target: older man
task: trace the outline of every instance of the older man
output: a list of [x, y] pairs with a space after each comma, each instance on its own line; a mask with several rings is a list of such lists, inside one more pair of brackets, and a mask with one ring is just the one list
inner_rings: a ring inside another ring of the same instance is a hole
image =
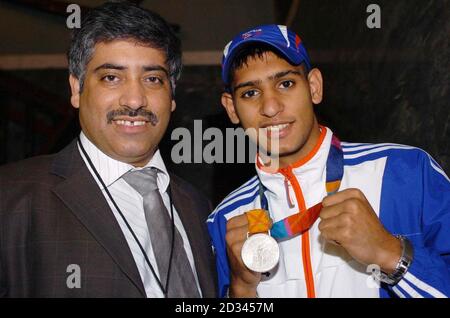
[[125, 2], [105, 3], [92, 11], [83, 20], [81, 29], [75, 31], [69, 52], [70, 84], [72, 94], [71, 103], [78, 110], [82, 130], [78, 138], [57, 154], [33, 158], [0, 168], [0, 295], [10, 297], [215, 297], [215, 291], [213, 259], [204, 220], [210, 209], [209, 203], [193, 188], [167, 171], [158, 148], [176, 105], [174, 99], [175, 85], [181, 70], [180, 44], [167, 23], [158, 15]]

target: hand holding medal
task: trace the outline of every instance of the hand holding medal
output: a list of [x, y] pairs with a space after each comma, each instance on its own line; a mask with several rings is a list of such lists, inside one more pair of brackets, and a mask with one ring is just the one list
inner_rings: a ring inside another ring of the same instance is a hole
[[229, 297], [256, 297], [256, 289], [261, 279], [261, 274], [248, 269], [242, 261], [241, 253], [243, 245], [247, 239], [247, 235], [249, 231], [248, 224], [248, 220], [246, 214], [243, 214], [229, 219], [226, 225], [226, 242], [227, 254], [231, 271], [231, 279], [229, 293]]
[[305, 211], [296, 214], [272, 224], [272, 222], [267, 211], [263, 209], [257, 209], [249, 211], [245, 214], [234, 217], [228, 220], [226, 237], [227, 251], [231, 267], [231, 274], [230, 295], [233, 297], [256, 297], [256, 288], [261, 279], [261, 273], [269, 271], [278, 264], [280, 254], [278, 244], [275, 239], [284, 239], [298, 235], [309, 229], [312, 224], [316, 221], [323, 205], [320, 203]]

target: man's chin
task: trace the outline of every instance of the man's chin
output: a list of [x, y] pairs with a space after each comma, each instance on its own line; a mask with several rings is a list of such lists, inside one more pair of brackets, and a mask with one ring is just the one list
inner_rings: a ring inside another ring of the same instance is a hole
[[265, 150], [265, 149], [259, 152], [261, 153], [263, 152], [267, 155], [273, 157], [277, 157], [281, 158], [284, 157], [289, 156], [296, 152], [296, 151], [284, 148], [280, 148], [282, 149], [271, 150], [273, 149]]
[[131, 147], [128, 144], [127, 147], [117, 147], [110, 156], [119, 161], [130, 164], [146, 161], [144, 165], [151, 159], [155, 151], [156, 147]]

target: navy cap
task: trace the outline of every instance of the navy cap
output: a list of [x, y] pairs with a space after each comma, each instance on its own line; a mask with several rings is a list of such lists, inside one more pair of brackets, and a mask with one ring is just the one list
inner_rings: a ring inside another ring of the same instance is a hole
[[236, 53], [245, 45], [252, 43], [264, 43], [273, 47], [292, 64], [299, 65], [303, 62], [305, 63], [308, 73], [311, 68], [310, 59], [300, 37], [285, 26], [272, 24], [274, 25], [262, 25], [243, 32], [239, 34], [230, 42], [226, 45], [223, 53], [222, 66], [222, 79], [225, 84], [229, 85], [228, 81], [229, 77], [229, 70]]

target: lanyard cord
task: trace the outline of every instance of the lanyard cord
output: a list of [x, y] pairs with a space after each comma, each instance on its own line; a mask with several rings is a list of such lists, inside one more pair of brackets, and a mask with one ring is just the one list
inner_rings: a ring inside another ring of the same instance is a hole
[[155, 278], [158, 285], [162, 291], [165, 298], [168, 298], [168, 287], [172, 264], [173, 255], [174, 247], [175, 227], [174, 220], [174, 215], [172, 203], [172, 196], [171, 189], [169, 183], [168, 191], [170, 206], [170, 210], [172, 221], [172, 236], [171, 249], [168, 268], [167, 279], [166, 277], [165, 288], [163, 285], [150, 262], [148, 256], [140, 242], [120, 209], [116, 203], [98, 172], [84, 148], [82, 144], [79, 135], [77, 140], [80, 147], [91, 168], [102, 185], [109, 198], [120, 215], [134, 239], [138, 245], [144, 257], [146, 262]]

